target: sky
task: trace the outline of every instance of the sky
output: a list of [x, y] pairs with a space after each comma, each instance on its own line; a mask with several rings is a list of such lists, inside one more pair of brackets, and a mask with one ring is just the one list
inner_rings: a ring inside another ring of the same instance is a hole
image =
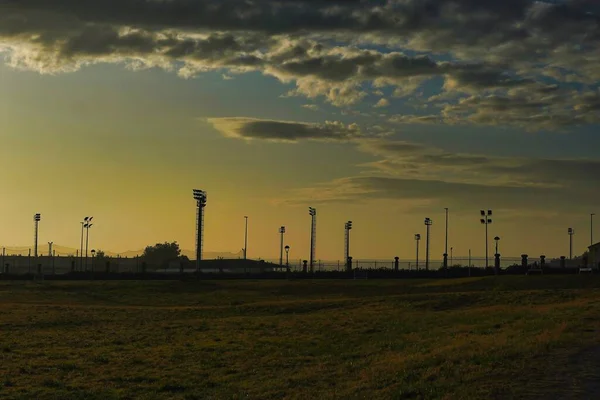
[[414, 233], [425, 235], [424, 217], [432, 218], [430, 256], [439, 259], [444, 252], [445, 208], [449, 208], [449, 245], [456, 256], [485, 254], [485, 231], [479, 220], [479, 209], [494, 210], [488, 237], [500, 236], [500, 253], [507, 256], [569, 255], [568, 227], [575, 228], [574, 253], [581, 254], [591, 242], [600, 240], [600, 227], [591, 239], [590, 214], [598, 211], [600, 174], [600, 69], [600, 12], [590, 1], [472, 0], [345, 0], [0, 0], [0, 167], [3, 175], [0, 202], [0, 245], [10, 247], [33, 245], [33, 213], [41, 212], [40, 241], [78, 248], [83, 216], [94, 215], [89, 247], [117, 252], [140, 249], [156, 242], [177, 241], [184, 249], [194, 249], [195, 212], [192, 188], [207, 190], [204, 251], [237, 253], [244, 247], [244, 215], [249, 217], [248, 257], [278, 258], [280, 226], [285, 226], [291, 259], [308, 259], [310, 232], [309, 206], [317, 208], [317, 259], [336, 260], [344, 256], [344, 223], [352, 219], [351, 254], [355, 259], [414, 259]]

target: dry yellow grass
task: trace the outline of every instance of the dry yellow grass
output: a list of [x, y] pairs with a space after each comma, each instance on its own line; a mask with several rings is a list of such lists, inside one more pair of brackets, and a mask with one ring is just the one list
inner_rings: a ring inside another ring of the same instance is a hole
[[552, 390], [580, 390], [593, 375], [588, 369], [578, 372], [580, 380], [575, 389], [560, 380], [576, 353], [594, 346], [600, 308], [600, 281], [593, 277], [500, 277], [426, 281], [314, 281], [103, 282], [0, 283], [0, 353], [0, 398], [121, 399], [220, 399], [224, 398], [301, 399], [502, 398], [545, 394], [542, 386], [528, 382], [545, 382]]

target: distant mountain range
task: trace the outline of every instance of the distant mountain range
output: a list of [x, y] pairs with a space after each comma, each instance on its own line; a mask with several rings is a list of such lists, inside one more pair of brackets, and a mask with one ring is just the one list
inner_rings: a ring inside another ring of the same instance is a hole
[[[243, 257], [243, 253], [241, 250], [237, 253], [227, 252], [203, 252], [203, 257], [207, 259], [225, 258], [226, 259], [235, 259]], [[6, 246], [2, 247], [7, 255], [27, 255], [31, 249], [32, 254], [33, 252], [33, 246]], [[57, 245], [53, 245], [52, 249], [55, 254], [59, 256], [70, 256], [78, 254], [79, 249]], [[113, 252], [107, 250], [101, 249], [107, 256], [114, 257], [118, 256], [130, 258], [143, 254], [144, 249], [138, 250], [131, 250], [119, 253]], [[49, 248], [47, 244], [40, 244], [38, 248], [38, 255], [48, 255]], [[191, 259], [195, 259], [195, 251], [183, 249], [181, 253]]]

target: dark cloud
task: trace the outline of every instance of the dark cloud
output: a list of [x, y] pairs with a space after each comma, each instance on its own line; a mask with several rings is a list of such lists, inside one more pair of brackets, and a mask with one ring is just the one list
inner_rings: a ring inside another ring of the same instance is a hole
[[320, 140], [324, 141], [335, 140], [349, 140], [363, 136], [357, 125], [348, 125], [338, 122], [327, 122], [323, 124], [314, 124], [284, 121], [263, 120], [248, 118], [212, 118], [207, 120], [217, 130], [225, 136], [240, 139], [259, 139], [273, 141], [295, 142], [299, 140]]
[[[515, 125], [538, 129], [598, 122], [594, 99], [569, 94], [575, 82], [586, 86], [581, 92], [593, 92], [600, 79], [600, 24], [598, 16], [583, 5], [570, 2], [554, 4], [528, 0], [382, 0], [376, 1], [302, 0], [0, 0], [0, 51], [7, 51], [10, 65], [46, 72], [72, 71], [84, 65], [100, 62], [134, 63], [138, 67], [157, 66], [176, 70], [186, 78], [208, 70], [223, 69], [238, 73], [257, 71], [274, 76], [284, 82], [295, 82], [297, 87], [290, 93], [311, 98], [322, 96], [335, 105], [347, 106], [359, 101], [372, 89], [363, 87], [370, 84], [376, 87], [392, 86], [396, 96], [410, 96], [431, 77], [443, 77], [445, 92], [473, 96], [469, 102], [450, 105], [441, 121], [456, 123], [455, 119], [464, 117], [469, 123]], [[530, 92], [516, 96], [508, 93], [520, 88]]]

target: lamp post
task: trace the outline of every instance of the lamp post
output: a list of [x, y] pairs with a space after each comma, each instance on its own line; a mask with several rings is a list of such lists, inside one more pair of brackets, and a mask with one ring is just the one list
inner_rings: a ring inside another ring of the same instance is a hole
[[414, 236], [416, 243], [416, 266], [417, 272], [419, 269], [419, 244], [421, 239], [421, 235], [419, 234], [415, 234]]
[[41, 219], [41, 215], [40, 213], [36, 213], [35, 215], [34, 213], [34, 224], [35, 228], [34, 237], [34, 256], [37, 263], [38, 251], [38, 239], [39, 227], [39, 223]]
[[247, 258], [247, 252], [248, 234], [248, 216], [244, 216], [245, 220], [245, 233], [244, 246], [244, 250], [243, 254], [244, 256], [244, 260], [248, 259]]
[[493, 222], [491, 218], [492, 214], [492, 210], [487, 210], [487, 214], [485, 210], [480, 210], [480, 213], [482, 218], [480, 220], [481, 224], [485, 225], [485, 240], [486, 262], [486, 268], [490, 267], [489, 266], [488, 249], [488, 225]]
[[288, 245], [285, 246], [286, 258], [286, 267], [289, 271], [289, 254], [290, 246]]
[[87, 271], [88, 262], [88, 258], [89, 238], [89, 230], [93, 225], [91, 222], [93, 218], [94, 217], [89, 217], [86, 224], [84, 224], [84, 228], [86, 229], [86, 235], [85, 254], [85, 270]]
[[52, 248], [53, 242], [48, 242], [49, 248], [48, 256], [51, 257], [52, 257]]
[[281, 226], [279, 229], [280, 237], [281, 240], [280, 245], [280, 263], [279, 261], [280, 266], [283, 266], [283, 256], [284, 246], [283, 244], [284, 242], [285, 226]]
[[310, 251], [309, 264], [310, 270], [312, 273], [314, 266], [315, 253], [316, 245], [316, 218], [317, 212], [315, 208], [309, 206], [309, 214], [311, 217], [311, 222], [310, 245]]
[[349, 272], [351, 270], [351, 266], [349, 262], [350, 258], [350, 251], [349, 247], [350, 243], [350, 231], [352, 228], [352, 221], [347, 221], [345, 224], [345, 251], [344, 253], [346, 268]]
[[593, 242], [593, 217], [595, 214], [596, 213], [591, 213], [590, 216], [590, 245], [591, 247], [594, 243]]
[[443, 263], [444, 269], [448, 269], [448, 226], [449, 208], [445, 208], [445, 248], [443, 257]]
[[451, 247], [450, 250], [450, 266], [452, 267], [454, 265], [453, 262], [453, 247]]
[[199, 278], [200, 270], [200, 264], [202, 257], [203, 233], [204, 211], [207, 201], [207, 192], [203, 190], [193, 189], [193, 197], [196, 202], [197, 209], [196, 228], [196, 272]]
[[84, 225], [87, 224], [89, 217], [86, 216], [83, 221], [80, 222], [81, 226], [81, 231], [80, 250], [79, 254], [80, 262], [80, 270], [83, 271], [83, 245], [84, 229]]
[[496, 236], [495, 238], [494, 236], [495, 244], [495, 254], [498, 254], [498, 245], [500, 238], [501, 237]]
[[569, 242], [569, 258], [571, 261], [572, 257], [573, 237], [574, 233], [575, 233], [573, 228], [568, 228]]
[[433, 222], [430, 218], [425, 218], [424, 223], [426, 226], [426, 271], [428, 271], [429, 267], [429, 254], [430, 234], [430, 228]]

